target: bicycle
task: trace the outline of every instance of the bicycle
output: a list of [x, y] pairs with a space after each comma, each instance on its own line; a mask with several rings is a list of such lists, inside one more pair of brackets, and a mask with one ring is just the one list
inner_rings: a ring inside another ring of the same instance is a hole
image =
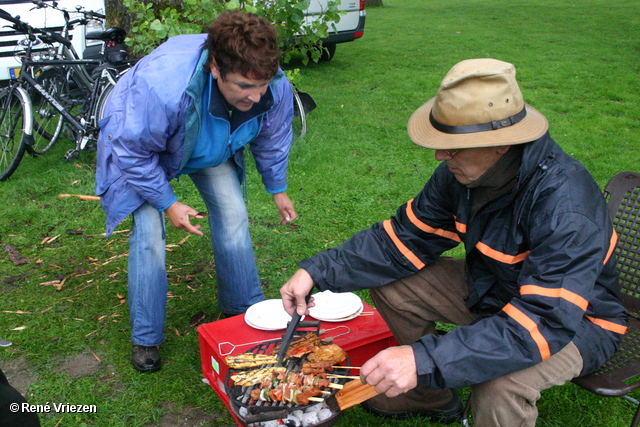
[[[60, 64], [48, 60], [42, 71], [33, 73], [36, 80], [50, 92], [64, 98], [66, 105], [74, 104], [83, 108], [87, 106], [86, 101], [90, 97], [93, 90], [94, 80], [99, 77], [102, 67], [106, 66], [121, 70], [130, 67], [131, 62], [127, 61], [126, 51], [124, 43], [126, 32], [118, 27], [85, 34], [86, 40], [101, 40], [101, 51], [94, 54], [88, 59], [100, 60], [99, 65], [95, 62], [84, 64], [77, 62], [71, 65]], [[39, 0], [32, 0], [37, 9], [44, 8], [50, 8], [62, 13], [65, 22], [61, 35], [68, 42], [61, 42], [56, 49], [41, 57], [43, 59], [82, 60], [70, 42], [70, 31], [79, 26], [86, 26], [93, 21], [104, 22], [106, 16], [97, 12], [84, 10], [81, 6], [77, 6], [73, 13], [80, 16], [73, 19], [67, 9], [59, 8], [56, 2], [49, 4]], [[34, 151], [39, 152], [38, 147], [43, 146], [43, 152], [52, 146], [59, 137], [64, 119], [61, 114], [57, 112], [47, 100], [39, 96], [35, 90], [30, 92], [35, 108], [34, 118], [36, 127], [34, 137]], [[74, 158], [71, 151], [66, 157]], [[47, 126], [38, 126], [40, 122], [44, 122]], [[83, 55], [88, 54], [86, 49]]]
[[309, 94], [300, 91], [292, 84], [294, 108], [294, 114], [292, 122], [292, 127], [294, 138], [301, 138], [307, 133], [307, 123], [306, 114], [316, 108], [316, 104]]
[[[75, 147], [65, 154], [65, 160], [77, 159], [80, 151], [86, 148], [90, 142], [96, 140], [99, 131], [98, 120], [109, 95], [119, 76], [126, 72], [103, 64], [88, 96], [83, 96], [79, 99], [69, 96], [69, 85], [72, 68], [77, 71], [87, 65], [101, 66], [101, 60], [68, 59], [31, 59], [34, 46], [41, 42], [51, 45], [56, 42], [70, 48], [70, 42], [61, 35], [48, 30], [35, 28], [0, 9], [0, 18], [13, 23], [10, 27], [26, 35], [23, 45], [24, 51], [20, 56], [22, 67], [18, 78], [11, 81], [8, 86], [0, 90], [0, 181], [6, 180], [17, 168], [25, 153], [35, 156], [43, 153], [52, 147], [62, 131], [63, 120], [68, 124], [75, 140]], [[35, 105], [32, 96], [36, 99]]]

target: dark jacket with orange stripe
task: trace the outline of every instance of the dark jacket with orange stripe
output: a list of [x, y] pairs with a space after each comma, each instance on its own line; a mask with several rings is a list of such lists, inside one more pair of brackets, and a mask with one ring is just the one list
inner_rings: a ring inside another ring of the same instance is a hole
[[456, 180], [443, 162], [417, 196], [399, 208], [395, 216], [355, 235], [337, 248], [328, 249], [298, 264], [308, 271], [321, 289], [342, 292], [375, 287], [412, 274], [461, 242], [465, 244], [469, 295], [466, 303], [472, 311], [483, 315], [474, 324], [455, 329], [442, 337], [426, 336], [413, 344], [420, 385], [433, 388], [458, 387], [479, 383], [538, 364], [574, 341], [584, 359], [583, 374], [594, 371], [612, 355], [626, 329], [626, 316], [619, 299], [619, 288], [613, 250], [616, 238], [601, 191], [586, 169], [557, 145], [547, 133], [539, 140], [526, 144], [517, 184], [513, 191], [484, 205], [469, 224], [468, 189]]

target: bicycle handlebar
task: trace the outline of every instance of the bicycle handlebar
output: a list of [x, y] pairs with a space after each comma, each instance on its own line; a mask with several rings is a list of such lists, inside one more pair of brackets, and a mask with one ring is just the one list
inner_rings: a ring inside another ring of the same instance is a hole
[[[61, 12], [65, 15], [65, 20], [69, 22], [69, 12], [65, 9], [59, 8], [55, 2], [51, 5], [48, 4], [41, 0], [32, 0], [32, 3], [36, 5], [36, 8], [51, 8], [57, 10]], [[86, 20], [86, 18], [101, 19], [106, 19], [106, 15], [91, 10], [89, 11], [80, 9], [81, 6], [78, 6], [75, 12], [71, 13], [79, 13], [83, 15]], [[75, 20], [71, 22], [78, 23], [82, 23], [81, 20]]]
[[0, 9], [0, 18], [4, 19], [13, 23], [17, 25], [21, 25], [26, 24], [21, 21], [20, 22], [19, 16], [14, 18], [11, 14], [2, 9]]
[[51, 39], [64, 45], [67, 47], [71, 45], [71, 41], [65, 38], [61, 35], [55, 32], [44, 29], [35, 28], [25, 22], [21, 21], [19, 16], [14, 17], [3, 9], [0, 9], [0, 19], [3, 19], [13, 23], [14, 25], [12, 26], [15, 30], [25, 34], [39, 33], [46, 37]]

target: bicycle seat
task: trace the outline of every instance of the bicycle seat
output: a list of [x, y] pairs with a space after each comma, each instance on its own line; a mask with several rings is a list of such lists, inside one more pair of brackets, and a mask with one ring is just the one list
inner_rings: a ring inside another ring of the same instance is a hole
[[86, 39], [91, 40], [114, 41], [117, 43], [123, 43], [126, 36], [126, 31], [120, 28], [116, 27], [112, 27], [103, 31], [93, 31], [86, 34]]

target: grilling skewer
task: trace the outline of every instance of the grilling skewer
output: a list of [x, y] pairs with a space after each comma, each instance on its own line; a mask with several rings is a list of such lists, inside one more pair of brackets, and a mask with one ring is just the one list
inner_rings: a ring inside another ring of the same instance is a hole
[[355, 380], [361, 378], [358, 376], [353, 376], [341, 375], [333, 374], [329, 374], [328, 373], [327, 378], [342, 378]]

